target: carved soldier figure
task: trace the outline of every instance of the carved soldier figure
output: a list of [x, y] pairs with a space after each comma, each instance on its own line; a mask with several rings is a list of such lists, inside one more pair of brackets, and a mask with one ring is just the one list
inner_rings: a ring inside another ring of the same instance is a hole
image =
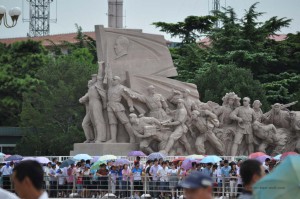
[[110, 84], [108, 88], [108, 100], [107, 109], [109, 122], [110, 126], [111, 138], [108, 142], [116, 143], [117, 141], [117, 128], [118, 120], [123, 124], [125, 128], [129, 135], [130, 141], [130, 143], [134, 143], [135, 139], [131, 125], [128, 118], [125, 113], [125, 109], [121, 102], [122, 98], [126, 100], [129, 107], [130, 112], [133, 112], [134, 110], [132, 99], [130, 98], [128, 93], [129, 89], [126, 87], [120, 84], [120, 77], [116, 76], [115, 75], [109, 83]]
[[198, 136], [195, 143], [196, 149], [199, 154], [206, 154], [205, 145], [205, 141], [207, 141], [211, 143], [211, 144], [217, 151], [220, 155], [224, 155], [224, 148], [222, 144], [218, 138], [215, 135], [213, 131], [214, 127], [218, 127], [219, 126], [219, 122], [216, 115], [212, 113], [213, 112], [207, 110], [201, 111], [194, 110], [191, 114], [191, 124], [196, 128], [198, 132]]
[[289, 129], [290, 125], [290, 116], [289, 111], [283, 110], [283, 105], [278, 103], [274, 103], [276, 104], [272, 105], [272, 109], [268, 112], [263, 115], [262, 120], [264, 123], [269, 124], [274, 124], [276, 128], [284, 128]]
[[177, 102], [177, 108], [174, 112], [174, 121], [171, 122], [169, 121], [165, 123], [162, 124], [165, 126], [175, 127], [174, 128], [174, 130], [170, 136], [166, 145], [165, 149], [160, 152], [167, 154], [168, 154], [174, 145], [177, 140], [181, 142], [185, 147], [188, 153], [191, 154], [192, 154], [192, 150], [190, 144], [187, 139], [186, 134], [188, 131], [188, 129], [185, 123], [187, 119], [187, 112], [184, 104], [184, 100], [180, 99], [178, 99]]
[[147, 154], [149, 154], [155, 152], [150, 146], [151, 142], [155, 140], [159, 142], [158, 146], [159, 150], [163, 149], [165, 142], [162, 142], [168, 138], [164, 138], [164, 134], [161, 133], [159, 129], [161, 125], [160, 121], [153, 117], [144, 117], [138, 118], [136, 114], [132, 113], [129, 115], [129, 119], [132, 125], [133, 131], [135, 136], [139, 138], [140, 138], [140, 149]]
[[[86, 139], [87, 140], [83, 142], [86, 143], [91, 143], [95, 141], [95, 136], [93, 128], [93, 126], [90, 115], [89, 104], [89, 99], [88, 94], [87, 92], [84, 96], [79, 99], [79, 101], [80, 103], [85, 105], [86, 113], [86, 114], [83, 120], [82, 124], [82, 128], [83, 128]], [[92, 85], [92, 80], [89, 80], [88, 83], [88, 87], [89, 89]]]
[[149, 109], [149, 113], [148, 115], [149, 117], [153, 117], [161, 121], [165, 121], [169, 119], [169, 118], [167, 115], [166, 110], [168, 110], [168, 106], [166, 102], [166, 101], [162, 95], [155, 92], [155, 87], [152, 85], [151, 85], [147, 88], [148, 94], [149, 95], [143, 95], [135, 94], [138, 100], [146, 104]]
[[86, 97], [81, 100], [83, 102], [88, 100], [88, 108], [89, 116], [85, 122], [84, 129], [85, 133], [88, 133], [90, 130], [87, 129], [89, 124], [89, 118], [91, 122], [93, 126], [94, 134], [94, 138], [96, 143], [100, 143], [106, 141], [106, 124], [103, 115], [103, 109], [106, 108], [106, 92], [103, 88], [102, 79], [101, 77], [97, 76], [97, 74], [93, 74], [92, 77], [91, 84], [88, 90]]
[[241, 106], [237, 108], [230, 114], [230, 118], [238, 122], [237, 124], [236, 131], [234, 137], [234, 142], [232, 146], [231, 153], [232, 156], [236, 156], [237, 151], [238, 147], [242, 142], [243, 138], [245, 138], [246, 143], [248, 147], [248, 152], [249, 154], [253, 152], [254, 152], [254, 148], [253, 143], [254, 142], [252, 128], [252, 123], [257, 120], [256, 119], [254, 111], [250, 106], [250, 98], [246, 97], [244, 98], [243, 99], [243, 106]]
[[255, 114], [257, 121], [261, 122], [263, 114], [263, 113], [260, 107], [262, 106], [261, 102], [258, 100], [256, 100], [254, 101], [252, 106], [255, 113]]

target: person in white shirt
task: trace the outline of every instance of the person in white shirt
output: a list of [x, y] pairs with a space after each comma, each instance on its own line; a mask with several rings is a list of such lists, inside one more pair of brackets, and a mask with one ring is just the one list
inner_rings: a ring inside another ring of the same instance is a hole
[[0, 175], [2, 176], [3, 186], [4, 189], [9, 190], [11, 189], [11, 186], [10, 177], [12, 173], [12, 167], [11, 167], [9, 162], [7, 163], [5, 163], [7, 164], [3, 166], [0, 171]]
[[158, 196], [156, 191], [158, 190], [159, 186], [159, 180], [157, 174], [158, 170], [162, 167], [158, 164], [158, 160], [156, 158], [154, 161], [154, 165], [152, 166], [151, 167], [149, 172], [152, 177], [152, 180], [150, 184], [150, 190], [153, 190], [153, 192], [149, 192], [152, 194], [149, 194], [155, 198], [157, 198], [157, 196]]
[[30, 160], [26, 160], [28, 161], [23, 161], [16, 165], [13, 171], [12, 179], [14, 183], [14, 187], [16, 192], [20, 198], [25, 199], [48, 199], [48, 197], [47, 192], [44, 191], [42, 187], [43, 183], [43, 176], [44, 172], [40, 164], [36, 161]]
[[161, 197], [164, 197], [165, 193], [166, 190], [167, 192], [169, 185], [169, 180], [168, 175], [169, 167], [168, 169], [167, 164], [164, 160], [164, 162], [162, 162], [162, 167], [158, 169], [157, 176], [159, 177], [160, 183]]
[[1, 188], [0, 189], [0, 198], [3, 199], [19, 199], [16, 195], [12, 193]]
[[168, 172], [169, 178], [169, 188], [171, 189], [172, 199], [175, 199], [175, 192], [176, 188], [178, 185], [179, 175], [180, 169], [177, 169], [175, 166], [175, 164], [171, 164], [171, 170], [170, 168]]
[[65, 184], [66, 176], [64, 175], [62, 170], [60, 169], [58, 169], [55, 176], [56, 176], [56, 177], [58, 181], [58, 193], [59, 197], [62, 197], [64, 194], [65, 188]]
[[269, 165], [271, 160], [269, 159], [271, 158], [266, 158], [265, 161], [262, 166], [263, 166], [267, 174], [269, 171]]
[[52, 164], [51, 167], [50, 171], [49, 169], [49, 174], [47, 175], [49, 175], [50, 191], [50, 197], [57, 197], [57, 185], [56, 170], [55, 171], [56, 167], [56, 164]]

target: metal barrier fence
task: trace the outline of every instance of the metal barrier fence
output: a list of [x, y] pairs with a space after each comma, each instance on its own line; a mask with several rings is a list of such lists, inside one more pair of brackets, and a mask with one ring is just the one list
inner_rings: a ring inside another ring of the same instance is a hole
[[[178, 198], [183, 196], [183, 190], [177, 187], [178, 183], [185, 177], [177, 176], [168, 176], [168, 179], [164, 181], [158, 179], [157, 181], [148, 176], [134, 176], [126, 178], [118, 177], [112, 175], [104, 176], [97, 176], [97, 177], [88, 175], [88, 176], [65, 176], [51, 177], [45, 176], [43, 186], [51, 198], [71, 198], [75, 197], [90, 198], [102, 198], [110, 194], [110, 197], [115, 198], [140, 198], [142, 195], [142, 198]], [[238, 185], [236, 177], [227, 178], [223, 177], [218, 179], [214, 177], [213, 194], [216, 197], [223, 197], [235, 199], [241, 191], [243, 185]], [[10, 181], [10, 177], [6, 177], [2, 179], [3, 181], [3, 188], [14, 192], [13, 184]]]

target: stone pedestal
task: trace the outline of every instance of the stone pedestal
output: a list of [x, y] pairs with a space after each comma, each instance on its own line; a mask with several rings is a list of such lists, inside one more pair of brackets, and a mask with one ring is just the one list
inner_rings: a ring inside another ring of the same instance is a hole
[[127, 154], [131, 151], [139, 150], [139, 144], [137, 143], [89, 143], [75, 143], [74, 146], [74, 150], [70, 152], [70, 156], [75, 156], [73, 155], [84, 153], [84, 154], [88, 154], [92, 156], [99, 156], [106, 155], [110, 154], [118, 156], [127, 156]]

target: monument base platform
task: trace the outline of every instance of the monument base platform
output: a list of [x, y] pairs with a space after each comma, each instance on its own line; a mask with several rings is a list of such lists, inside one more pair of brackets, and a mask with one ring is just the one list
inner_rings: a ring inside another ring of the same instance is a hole
[[70, 152], [70, 156], [73, 156], [77, 154], [88, 154], [92, 156], [99, 156], [106, 155], [110, 154], [118, 156], [127, 156], [128, 153], [132, 151], [139, 150], [139, 144], [137, 143], [75, 143], [74, 146], [74, 150]]

